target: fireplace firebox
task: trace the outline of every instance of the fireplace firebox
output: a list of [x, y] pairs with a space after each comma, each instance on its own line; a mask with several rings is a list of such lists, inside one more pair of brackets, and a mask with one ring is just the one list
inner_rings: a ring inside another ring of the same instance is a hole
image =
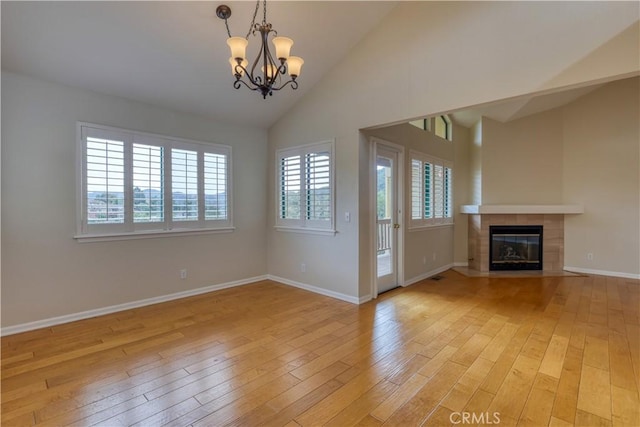
[[490, 235], [489, 244], [490, 259], [489, 260], [489, 270], [543, 270], [543, 227], [538, 225], [528, 225], [524, 226], [516, 225], [508, 226], [489, 226]]

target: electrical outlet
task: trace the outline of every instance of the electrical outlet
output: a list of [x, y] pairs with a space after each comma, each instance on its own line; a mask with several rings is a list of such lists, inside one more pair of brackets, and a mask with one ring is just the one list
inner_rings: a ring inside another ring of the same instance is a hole
[[306, 265], [305, 263], [301, 263], [300, 266], [300, 271], [303, 273], [307, 272], [306, 271]]
[[587, 260], [589, 261], [593, 261], [594, 257], [593, 253], [588, 253], [587, 256]]
[[434, 251], [432, 257], [433, 261], [436, 261], [437, 259], [437, 253], [435, 252]]
[[179, 271], [180, 279], [186, 279], [187, 277], [187, 269], [182, 269]]
[[427, 259], [426, 255], [424, 256], [423, 257], [423, 265], [426, 265], [427, 263]]

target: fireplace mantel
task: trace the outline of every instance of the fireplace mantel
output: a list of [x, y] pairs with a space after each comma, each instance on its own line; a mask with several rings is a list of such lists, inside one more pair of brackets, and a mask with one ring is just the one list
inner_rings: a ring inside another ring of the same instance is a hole
[[584, 207], [581, 205], [496, 205], [461, 205], [460, 213], [473, 215], [482, 214], [580, 214], [584, 213]]

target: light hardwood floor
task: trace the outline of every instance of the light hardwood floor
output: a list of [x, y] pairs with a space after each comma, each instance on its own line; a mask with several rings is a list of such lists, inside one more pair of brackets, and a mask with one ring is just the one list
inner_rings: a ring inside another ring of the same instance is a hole
[[2, 338], [2, 425], [209, 426], [236, 425], [250, 426], [381, 425], [405, 426], [458, 424], [540, 425], [640, 425], [639, 404], [640, 340], [639, 309], [640, 286], [637, 280], [600, 277], [523, 278], [469, 278], [449, 270], [440, 281], [428, 280], [383, 294], [375, 301], [357, 306], [268, 281]]

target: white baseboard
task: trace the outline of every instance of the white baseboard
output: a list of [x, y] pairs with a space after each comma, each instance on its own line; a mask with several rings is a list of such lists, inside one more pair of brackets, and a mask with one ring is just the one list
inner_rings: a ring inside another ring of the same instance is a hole
[[[141, 300], [105, 307], [56, 317], [0, 328], [0, 336], [5, 336], [53, 326], [113, 313], [126, 310], [193, 296], [233, 287], [240, 286], [268, 279], [315, 293], [358, 305], [372, 300], [371, 294], [359, 297], [352, 296], [272, 275], [263, 275], [200, 288]], [[455, 264], [449, 264], [405, 281], [403, 286], [407, 286], [450, 269]], [[593, 274], [603, 274], [608, 272], [582, 271]], [[638, 278], [630, 275], [618, 277]]]
[[404, 285], [405, 287], [423, 280], [448, 270], [454, 266], [454, 262], [430, 271], [422, 274], [411, 279], [405, 280]]
[[113, 313], [121, 311], [188, 297], [211, 292], [228, 288], [235, 287], [266, 280], [267, 276], [263, 275], [205, 287], [146, 299], [95, 309], [67, 315], [1, 328], [0, 336], [4, 336], [43, 328]]
[[453, 265], [453, 267], [468, 267], [469, 265], [469, 263], [467, 262], [454, 262]]
[[370, 300], [372, 296], [357, 297], [344, 294], [307, 284], [280, 277], [279, 276], [267, 275], [267, 279], [271, 280], [295, 287], [315, 293], [337, 299], [354, 304], [361, 304]]
[[580, 268], [581, 267], [564, 266], [563, 269], [567, 271], [572, 272], [586, 274], [606, 276], [634, 279], [640, 279], [640, 274], [625, 273], [621, 272], [610, 271], [590, 269]]
[[372, 300], [373, 299], [371, 294], [367, 294], [367, 295], [360, 297], [359, 298], [359, 304], [363, 304]]

